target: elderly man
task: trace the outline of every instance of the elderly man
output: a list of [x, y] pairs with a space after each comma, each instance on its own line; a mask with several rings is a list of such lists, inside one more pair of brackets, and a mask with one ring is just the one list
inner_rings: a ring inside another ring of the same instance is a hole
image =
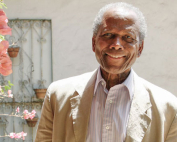
[[125, 3], [116, 3], [107, 5], [100, 10], [94, 22], [94, 28], [92, 42], [92, 49], [100, 66], [96, 71], [78, 76], [54, 82], [49, 87], [43, 105], [41, 117], [37, 131], [36, 142], [124, 142], [177, 142], [177, 98], [170, 93], [152, 84], [137, 76], [131, 67], [142, 52], [143, 48], [144, 39], [146, 31], [146, 24], [142, 13], [137, 8]]

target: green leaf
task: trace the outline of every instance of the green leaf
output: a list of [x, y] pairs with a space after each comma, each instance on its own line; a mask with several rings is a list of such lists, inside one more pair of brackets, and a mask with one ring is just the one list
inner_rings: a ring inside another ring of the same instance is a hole
[[8, 86], [6, 86], [4, 88], [6, 92], [8, 90]]
[[14, 86], [14, 84], [10, 84], [10, 86]]
[[8, 84], [10, 87], [13, 86], [14, 86], [10, 81], [9, 79]]
[[0, 40], [5, 40], [5, 37], [1, 35], [0, 36]]
[[3, 88], [7, 91], [11, 89], [11, 87], [7, 86], [6, 86]]
[[9, 87], [11, 83], [9, 79], [8, 82]]
[[1, 4], [0, 2], [1, 7], [7, 8], [6, 4], [1, 2]]
[[5, 3], [3, 5], [7, 10], [7, 7]]

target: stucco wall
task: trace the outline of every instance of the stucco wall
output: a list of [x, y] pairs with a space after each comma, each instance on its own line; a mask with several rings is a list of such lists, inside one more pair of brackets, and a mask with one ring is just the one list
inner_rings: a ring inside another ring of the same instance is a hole
[[[8, 17], [12, 19], [16, 18], [23, 19], [52, 19], [52, 28], [53, 72], [53, 80], [56, 80], [90, 71], [94, 70], [98, 65], [94, 55], [91, 49], [92, 27], [92, 23], [95, 16], [99, 9], [106, 4], [112, 2], [117, 2], [114, 0], [66, 0], [4, 0], [8, 7], [6, 11]], [[146, 0], [122, 0], [132, 4], [140, 9], [144, 14], [147, 20], [148, 28], [148, 35], [145, 41], [144, 50], [142, 56], [139, 58], [134, 66], [134, 70], [142, 77], [157, 85], [162, 87], [177, 95], [177, 74], [176, 76], [177, 66], [176, 62], [177, 60], [176, 52], [177, 54], [177, 17], [176, 19], [177, 11], [177, 3], [173, 0], [152, 0], [154, 1]]]

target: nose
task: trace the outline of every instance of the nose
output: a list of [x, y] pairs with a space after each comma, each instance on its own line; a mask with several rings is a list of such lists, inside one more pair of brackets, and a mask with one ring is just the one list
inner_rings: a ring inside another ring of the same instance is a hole
[[123, 46], [122, 45], [119, 37], [118, 37], [114, 39], [113, 42], [110, 47], [111, 49], [120, 50], [118, 49], [123, 49]]

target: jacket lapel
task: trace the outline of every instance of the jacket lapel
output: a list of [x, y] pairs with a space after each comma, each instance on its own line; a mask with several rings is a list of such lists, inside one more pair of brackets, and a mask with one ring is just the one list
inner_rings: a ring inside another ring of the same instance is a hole
[[127, 127], [127, 133], [125, 142], [140, 142], [142, 141], [148, 127], [151, 121], [151, 117], [146, 113], [147, 111], [151, 106], [149, 95], [149, 94], [143, 85], [142, 82], [138, 76], [133, 72], [134, 74], [134, 87], [135, 85], [134, 95], [130, 111], [129, 119]]
[[[97, 72], [98, 71], [94, 71], [94, 72], [90, 74], [86, 77], [88, 79], [82, 78], [75, 82], [81, 81], [79, 82], [81, 83], [75, 83], [80, 85], [79, 86], [75, 86], [76, 91], [73, 95], [70, 100], [71, 106], [71, 113], [73, 121], [73, 127], [76, 140], [76, 142], [85, 142], [87, 134], [88, 126], [90, 115], [92, 101], [94, 90]], [[149, 95], [147, 91], [140, 80], [140, 79], [134, 72], [134, 83], [135, 88], [134, 95], [130, 111], [129, 119], [127, 127], [127, 133], [125, 142], [140, 142], [142, 141], [146, 131], [151, 121], [151, 117], [147, 115], [147, 111], [151, 106]]]
[[73, 125], [76, 142], [85, 142], [87, 134], [88, 126], [90, 115], [92, 101], [94, 90], [95, 83], [96, 79], [97, 71], [95, 71], [90, 75], [89, 73], [86, 80], [84, 76], [84, 78], [80, 78], [79, 81], [81, 83], [75, 83], [80, 85], [79, 86], [75, 86], [76, 91], [73, 95], [70, 100], [71, 106], [71, 112], [73, 121]]

